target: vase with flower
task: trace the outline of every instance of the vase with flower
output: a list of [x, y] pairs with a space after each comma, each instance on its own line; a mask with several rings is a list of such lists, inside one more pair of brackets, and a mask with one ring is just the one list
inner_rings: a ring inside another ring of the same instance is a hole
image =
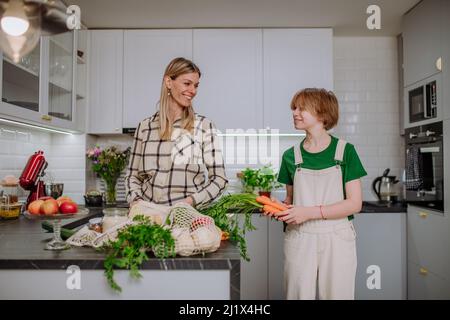
[[92, 170], [105, 182], [106, 190], [106, 205], [115, 205], [116, 201], [116, 188], [117, 182], [122, 172], [127, 165], [129, 158], [131, 149], [129, 146], [126, 150], [121, 150], [115, 146], [108, 147], [103, 149], [98, 146], [87, 150], [87, 158], [92, 161]]

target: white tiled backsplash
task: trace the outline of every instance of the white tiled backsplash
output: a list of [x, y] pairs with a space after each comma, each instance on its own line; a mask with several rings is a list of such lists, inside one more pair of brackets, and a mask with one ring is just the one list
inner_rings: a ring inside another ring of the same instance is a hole
[[[386, 167], [391, 168], [391, 174], [400, 176], [404, 165], [403, 140], [400, 136], [399, 128], [397, 56], [397, 43], [395, 37], [334, 37], [334, 80], [335, 91], [340, 103], [340, 123], [331, 133], [354, 144], [368, 175], [363, 178], [363, 200], [376, 200], [371, 188], [372, 180], [383, 172]], [[9, 126], [0, 126], [4, 130], [0, 132], [0, 178], [9, 173], [19, 176], [29, 156], [36, 150], [43, 150], [47, 156], [49, 167], [47, 171], [52, 173], [57, 181], [64, 182], [66, 194], [75, 198], [78, 202], [82, 202], [82, 195], [86, 189], [101, 188], [100, 182], [89, 171], [90, 164], [85, 160], [85, 147], [97, 144], [101, 146], [118, 145], [123, 149], [132, 143], [131, 136], [92, 136], [78, 135], [68, 136]], [[226, 165], [230, 192], [240, 191], [240, 184], [236, 177], [236, 173], [248, 165]], [[279, 157], [301, 137], [279, 137]], [[118, 187], [118, 200], [124, 200], [124, 188], [122, 180]], [[86, 181], [85, 177], [85, 169], [89, 170]], [[283, 197], [282, 192], [278, 192], [277, 196]], [[224, 145], [225, 156], [227, 151]]]
[[[7, 175], [15, 175], [18, 179], [30, 156], [35, 152], [39, 150], [44, 151], [44, 155], [48, 163], [46, 173], [51, 175], [55, 182], [60, 182], [64, 183], [64, 194], [71, 196], [77, 203], [82, 203], [82, 195], [85, 191], [85, 135], [66, 135], [55, 133], [51, 133], [17, 126], [0, 124], [0, 179]], [[28, 196], [28, 191], [21, 191], [21, 196]]]

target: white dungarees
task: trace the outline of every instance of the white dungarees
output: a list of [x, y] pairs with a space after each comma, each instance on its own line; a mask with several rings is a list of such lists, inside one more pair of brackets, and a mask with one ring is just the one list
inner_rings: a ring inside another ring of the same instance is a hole
[[[299, 225], [289, 224], [286, 230], [284, 249], [285, 262], [284, 279], [287, 299], [316, 299], [316, 287], [318, 283], [319, 299], [354, 299], [354, 292], [357, 261], [355, 240], [356, 236], [352, 222], [346, 217], [341, 219], [327, 220], [311, 220]], [[294, 205], [307, 207], [333, 204], [344, 200], [342, 172], [340, 162], [342, 162], [346, 141], [339, 140], [336, 149], [335, 157], [336, 165], [327, 169], [315, 170], [300, 168], [303, 162], [300, 145], [295, 145], [295, 162], [297, 169], [294, 177], [293, 194]]]

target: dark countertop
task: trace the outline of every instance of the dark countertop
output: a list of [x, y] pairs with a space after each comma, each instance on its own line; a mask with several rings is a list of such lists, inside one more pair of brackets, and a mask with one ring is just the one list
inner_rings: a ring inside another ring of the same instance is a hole
[[407, 211], [407, 206], [406, 202], [401, 202], [389, 203], [378, 201], [363, 201], [363, 205], [362, 209], [360, 213], [406, 213]]
[[[11, 220], [0, 220], [0, 269], [65, 269], [74, 263], [83, 269], [103, 269], [104, 253], [88, 247], [73, 247], [67, 250], [59, 251], [52, 251], [44, 250], [46, 243], [52, 238], [52, 234], [42, 229], [40, 220], [29, 220], [21, 215], [19, 219]], [[239, 249], [228, 241], [222, 241], [220, 248], [216, 252], [188, 257], [178, 257], [167, 259], [159, 259], [151, 255], [149, 260], [143, 263], [141, 269], [169, 270], [178, 269], [188, 270], [221, 269], [231, 270], [240, 267], [240, 254]], [[90, 208], [90, 215], [82, 220], [87, 221], [94, 216], [100, 216], [102, 208]], [[79, 224], [76, 219], [62, 220], [62, 227]]]

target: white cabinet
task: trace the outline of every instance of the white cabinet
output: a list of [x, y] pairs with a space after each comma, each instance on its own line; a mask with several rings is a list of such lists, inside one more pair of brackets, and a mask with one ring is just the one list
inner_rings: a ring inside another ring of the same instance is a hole
[[77, 113], [75, 92], [76, 88], [75, 79], [77, 75], [77, 66], [76, 51], [77, 39], [74, 31], [48, 36], [42, 36], [38, 45], [31, 53], [21, 58], [17, 65], [3, 55], [1, 72], [2, 76], [1, 89], [2, 102], [1, 115], [9, 119], [48, 127], [73, 130], [77, 130], [76, 111]]
[[[247, 250], [250, 260], [250, 261], [241, 260], [241, 300], [266, 300], [268, 291], [268, 272], [268, 257], [267, 246], [268, 242], [267, 233], [268, 232], [267, 217], [254, 214], [252, 217], [252, 223], [256, 228], [257, 230], [247, 232], [245, 236], [247, 244]], [[243, 223], [244, 215], [239, 215], [240, 223]]]
[[450, 270], [450, 253], [448, 249], [450, 245], [450, 220], [448, 216], [438, 212], [408, 205], [408, 241], [408, 298], [430, 297], [435, 298], [446, 299], [450, 299], [450, 285], [443, 291], [438, 281], [433, 280], [432, 278], [440, 279], [445, 283], [450, 284], [450, 278], [447, 271]]
[[[357, 235], [356, 243], [357, 247], [357, 269], [355, 289], [355, 299], [360, 300], [393, 300], [406, 299], [407, 293], [407, 280], [406, 273], [407, 269], [406, 242], [406, 213], [364, 213], [356, 214], [353, 221]], [[379, 276], [379, 288], [375, 279]]]
[[89, 94], [90, 98], [90, 103], [88, 117], [88, 133], [100, 133], [98, 134], [118, 133], [122, 132], [122, 105], [123, 79], [123, 30], [93, 30], [90, 35], [90, 61], [89, 76], [90, 90]]
[[193, 39], [193, 59], [202, 72], [198, 94], [194, 102], [194, 107], [197, 112], [210, 118], [216, 125], [218, 129], [225, 133], [225, 129], [260, 129], [263, 119], [262, 86], [263, 82], [262, 61], [262, 29], [230, 29], [226, 30], [216, 29], [212, 30], [206, 29], [194, 30]]
[[263, 62], [264, 78], [264, 126], [273, 129], [279, 129], [281, 133], [298, 133], [293, 126], [292, 113], [290, 106], [291, 99], [296, 92], [307, 87], [315, 87], [333, 90], [333, 46], [331, 29], [263, 29], [263, 47], [264, 57]]
[[134, 128], [138, 126], [139, 122], [153, 114], [157, 109], [157, 105], [160, 98], [161, 86], [163, 75], [166, 67], [173, 58], [179, 57], [192, 58], [192, 30], [124, 30], [124, 39], [123, 104], [123, 128]]
[[442, 45], [443, 41], [448, 41], [447, 29], [444, 28], [444, 4], [448, 0], [427, 0], [421, 2], [408, 13], [404, 16], [402, 28], [403, 29], [404, 75], [404, 85], [405, 87], [439, 72], [436, 66], [437, 59], [443, 58], [442, 51], [443, 47]]

